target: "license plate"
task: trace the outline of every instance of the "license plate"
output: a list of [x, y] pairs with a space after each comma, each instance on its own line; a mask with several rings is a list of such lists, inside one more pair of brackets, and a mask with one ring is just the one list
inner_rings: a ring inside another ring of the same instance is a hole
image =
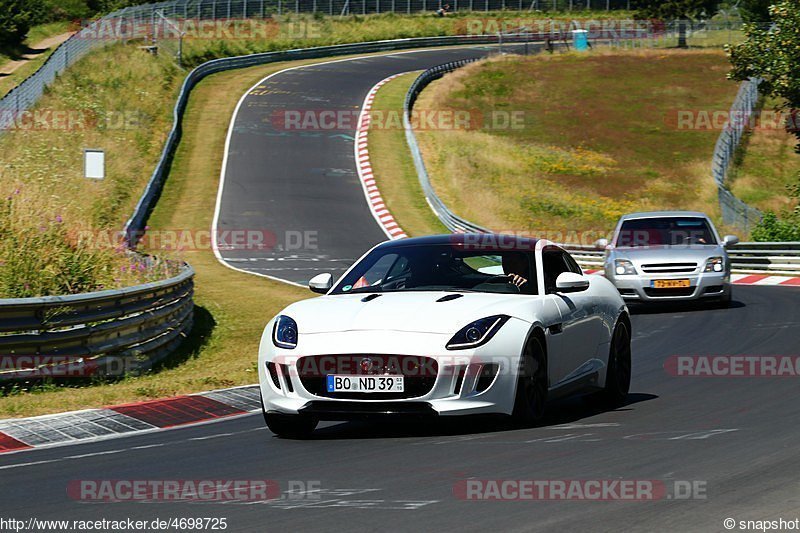
[[404, 392], [404, 376], [386, 376], [382, 375], [370, 376], [336, 375], [327, 375], [327, 392], [350, 392], [373, 393]]
[[679, 279], [675, 280], [652, 280], [652, 287], [656, 289], [685, 288], [691, 287], [690, 279]]

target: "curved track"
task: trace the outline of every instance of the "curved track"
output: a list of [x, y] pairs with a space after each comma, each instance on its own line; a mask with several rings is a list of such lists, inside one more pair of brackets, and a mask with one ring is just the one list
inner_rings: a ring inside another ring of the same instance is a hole
[[[663, 367], [671, 355], [797, 355], [800, 332], [800, 291], [784, 287], [736, 287], [734, 307], [726, 310], [668, 309], [634, 315], [634, 371], [630, 404], [614, 411], [597, 410], [585, 401], [573, 400], [552, 406], [547, 425], [532, 429], [502, 428], [496, 420], [472, 420], [434, 427], [324, 423], [309, 442], [273, 438], [257, 415], [197, 426], [61, 448], [40, 449], [0, 457], [3, 508], [15, 518], [92, 519], [195, 517], [226, 517], [230, 531], [290, 530], [459, 529], [524, 530], [562, 528], [569, 530], [722, 530], [722, 520], [793, 518], [799, 507], [796, 486], [800, 460], [795, 448], [800, 435], [796, 378], [673, 378]], [[219, 227], [259, 227], [319, 231], [318, 257], [291, 257], [290, 251], [249, 257], [241, 251], [235, 266], [293, 281], [308, 280], [318, 262], [339, 259], [343, 268], [369, 245], [384, 238], [367, 208], [353, 167], [352, 140], [329, 137], [264, 137], [259, 124], [273, 104], [271, 96], [245, 99], [233, 127]], [[84, 479], [275, 479], [285, 491], [291, 480], [320, 482], [320, 498], [301, 501], [288, 499], [262, 504], [121, 503], [98, 505], [75, 502], [65, 494], [68, 481]], [[462, 501], [452, 491], [459, 481], [471, 477], [482, 479], [601, 479], [697, 481], [705, 488], [705, 499], [616, 502], [557, 501], [519, 502]], [[274, 96], [288, 106], [327, 99], [322, 105], [357, 106], [372, 84], [394, 72], [413, 70], [481, 51], [452, 50], [398, 55], [310, 67], [275, 76]]]
[[[248, 247], [227, 250], [222, 245], [218, 257], [232, 267], [295, 283], [303, 283], [321, 271], [341, 273], [367, 250], [388, 237], [375, 220], [367, 204], [357, 173], [353, 146], [357, 116], [366, 95], [376, 83], [393, 74], [424, 69], [446, 62], [487, 55], [489, 47], [407, 52], [342, 60], [278, 72], [256, 84], [239, 102], [229, 132], [218, 200], [215, 235], [252, 232], [265, 234], [266, 249], [258, 250]], [[286, 113], [300, 113], [302, 117], [317, 120], [323, 111], [334, 111], [340, 117], [337, 128], [318, 130], [297, 128], [285, 120]]]

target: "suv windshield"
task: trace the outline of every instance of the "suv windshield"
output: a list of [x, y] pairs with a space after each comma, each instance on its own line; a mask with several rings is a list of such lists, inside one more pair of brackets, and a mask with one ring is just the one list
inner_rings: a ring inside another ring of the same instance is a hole
[[[372, 251], [351, 270], [334, 289], [331, 294], [412, 291], [461, 291], [518, 294], [536, 294], [537, 282], [531, 273], [535, 272], [533, 253], [515, 250], [469, 250], [459, 246], [421, 244], [415, 245], [382, 247]], [[512, 273], [527, 280], [519, 286], [512, 283]]]
[[717, 245], [717, 240], [707, 220], [703, 218], [693, 217], [660, 217], [626, 220], [621, 227], [616, 242], [617, 247], [675, 246], [686, 245]]

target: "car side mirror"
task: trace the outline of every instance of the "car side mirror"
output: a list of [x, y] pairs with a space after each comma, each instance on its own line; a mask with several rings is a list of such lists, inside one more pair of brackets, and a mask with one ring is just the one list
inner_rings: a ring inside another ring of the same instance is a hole
[[317, 293], [322, 294], [326, 294], [331, 288], [333, 284], [333, 276], [329, 273], [322, 273], [312, 278], [309, 282], [308, 286], [311, 291]]
[[608, 247], [609, 243], [608, 239], [602, 238], [594, 242], [594, 246], [599, 250], [604, 250]]
[[565, 293], [569, 293], [585, 291], [589, 288], [590, 284], [589, 280], [585, 276], [577, 274], [573, 272], [563, 272], [556, 278], [556, 288], [558, 292]]
[[735, 245], [739, 243], [739, 239], [737, 236], [733, 235], [726, 235], [723, 239], [723, 246], [727, 248]]

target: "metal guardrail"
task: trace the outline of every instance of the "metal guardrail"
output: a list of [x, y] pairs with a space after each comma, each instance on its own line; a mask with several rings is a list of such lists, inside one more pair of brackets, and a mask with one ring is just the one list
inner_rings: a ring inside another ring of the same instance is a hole
[[491, 231], [462, 218], [452, 212], [441, 200], [435, 192], [429, 178], [415, 134], [410, 121], [410, 116], [419, 93], [429, 84], [442, 76], [476, 60], [477, 59], [467, 59], [437, 66], [425, 71], [418, 76], [407, 91], [404, 103], [403, 116], [403, 122], [406, 138], [423, 192], [427, 202], [444, 226], [452, 232], [461, 233], [475, 232], [480, 233], [487, 233]]
[[[728, 252], [732, 266], [732, 272], [740, 274], [764, 274], [787, 275], [795, 276], [800, 275], [800, 242], [779, 242], [775, 243], [757, 242], [743, 242], [729, 248]], [[602, 269], [604, 262], [605, 252], [597, 249], [593, 246], [566, 244], [565, 247], [583, 268]]]
[[184, 264], [180, 273], [169, 279], [121, 289], [73, 295], [34, 298], [0, 299], [0, 381], [54, 377], [89, 377], [141, 372], [151, 367], [173, 351], [193, 325], [193, 268]]
[[737, 149], [748, 126], [750, 119], [758, 104], [759, 94], [758, 87], [761, 81], [756, 78], [741, 83], [737, 96], [730, 110], [729, 119], [717, 140], [712, 158], [712, 175], [718, 188], [718, 195], [723, 221], [728, 224], [738, 227], [747, 232], [762, 220], [763, 216], [759, 210], [750, 206], [735, 196], [727, 187], [727, 181], [730, 169]]

